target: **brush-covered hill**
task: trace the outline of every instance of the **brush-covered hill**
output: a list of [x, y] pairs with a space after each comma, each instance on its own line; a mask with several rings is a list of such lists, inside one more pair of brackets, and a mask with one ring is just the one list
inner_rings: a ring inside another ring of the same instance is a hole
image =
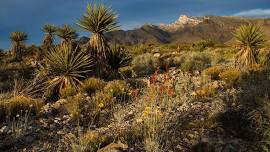
[[114, 43], [126, 45], [130, 45], [144, 43], [191, 43], [203, 39], [212, 39], [219, 42], [227, 42], [231, 40], [233, 36], [232, 31], [238, 27], [243, 24], [254, 23], [258, 24], [263, 27], [263, 28], [267, 34], [270, 34], [270, 19], [257, 19], [251, 18], [229, 17], [220, 17], [216, 16], [206, 17], [189, 17], [182, 15], [184, 16], [180, 16], [178, 20], [171, 24], [165, 25], [167, 24], [155, 25], [147, 24], [135, 29], [126, 31], [122, 30], [111, 32], [106, 35], [107, 39], [112, 43]]

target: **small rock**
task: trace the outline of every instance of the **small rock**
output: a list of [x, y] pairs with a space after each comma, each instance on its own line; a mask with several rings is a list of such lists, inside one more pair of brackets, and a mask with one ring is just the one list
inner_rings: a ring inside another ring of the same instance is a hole
[[120, 142], [119, 141], [116, 145], [116, 143], [112, 143], [105, 147], [98, 150], [97, 152], [122, 152], [128, 148], [128, 146], [127, 145]]

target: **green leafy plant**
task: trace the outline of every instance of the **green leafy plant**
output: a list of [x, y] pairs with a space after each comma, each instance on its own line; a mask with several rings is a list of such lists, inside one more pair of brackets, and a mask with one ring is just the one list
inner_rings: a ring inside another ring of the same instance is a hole
[[49, 76], [49, 84], [48, 88], [57, 89], [58, 91], [61, 89], [68, 87], [73, 87], [77, 89], [78, 89], [78, 84], [82, 81], [80, 80], [86, 76], [84, 75], [90, 71], [91, 71], [92, 60], [88, 53], [86, 51], [80, 50], [77, 46], [74, 50], [71, 45], [72, 44], [65, 44], [58, 46], [46, 54], [47, 72]]
[[256, 25], [252, 24], [248, 24], [250, 25], [244, 25], [238, 28], [234, 33], [234, 35], [236, 39], [240, 45], [241, 50], [236, 54], [236, 59], [235, 63], [241, 70], [246, 69], [250, 66], [257, 63], [256, 58], [258, 53], [258, 49], [265, 45], [266, 40], [264, 35], [260, 27]]

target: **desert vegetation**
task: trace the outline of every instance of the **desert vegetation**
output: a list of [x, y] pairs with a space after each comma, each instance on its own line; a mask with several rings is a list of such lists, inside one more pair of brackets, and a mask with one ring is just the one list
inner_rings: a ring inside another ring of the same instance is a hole
[[[112, 8], [102, 4], [89, 4], [81, 18], [76, 22], [77, 26], [91, 33], [89, 41], [84, 44], [79, 43], [76, 28], [66, 25], [59, 27], [49, 24], [44, 25], [42, 29], [44, 34], [42, 46], [28, 46], [24, 43], [27, 39], [27, 34], [23, 32], [14, 32], [10, 34], [12, 45], [10, 51], [0, 53], [0, 151], [56, 151], [89, 152], [135, 151], [142, 152], [207, 152], [226, 151], [235, 152], [242, 151], [249, 152], [270, 150], [270, 137], [269, 133], [270, 123], [270, 103], [269, 50], [268, 37], [258, 25], [253, 23], [244, 24], [231, 31], [234, 35], [233, 43], [224, 43], [211, 39], [204, 39], [191, 43], [161, 44], [157, 43], [133, 45], [112, 44], [106, 38], [105, 34], [119, 29], [117, 15]], [[58, 43], [54, 40], [56, 35], [62, 40]]]

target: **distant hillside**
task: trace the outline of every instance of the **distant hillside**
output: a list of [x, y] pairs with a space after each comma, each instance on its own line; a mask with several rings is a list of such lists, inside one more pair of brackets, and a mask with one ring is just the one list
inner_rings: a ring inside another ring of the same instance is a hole
[[106, 34], [106, 38], [112, 43], [127, 45], [131, 45], [143, 43], [191, 43], [199, 40], [204, 39], [210, 38], [220, 42], [227, 42], [231, 40], [233, 36], [232, 32], [238, 27], [243, 24], [248, 24], [249, 22], [258, 24], [262, 26], [265, 31], [269, 36], [270, 32], [270, 19], [251, 19], [236, 17], [219, 17], [215, 16], [207, 17], [193, 17], [181, 16], [178, 20], [171, 24], [167, 25], [163, 24], [159, 26], [157, 25], [152, 25], [146, 24], [139, 28], [132, 30], [124, 31], [122, 30], [116, 31]]

